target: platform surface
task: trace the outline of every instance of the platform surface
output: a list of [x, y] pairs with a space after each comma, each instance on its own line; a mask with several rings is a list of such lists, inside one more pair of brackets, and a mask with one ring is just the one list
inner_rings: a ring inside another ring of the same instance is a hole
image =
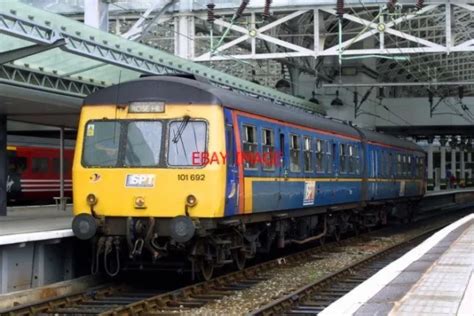
[[446, 316], [451, 315], [474, 316], [474, 212], [460, 220], [442, 229], [400, 258], [390, 264], [347, 294], [326, 308], [320, 315], [355, 315], [359, 316], [378, 315], [403, 316]]
[[425, 195], [426, 197], [442, 195], [446, 195], [462, 193], [469, 193], [474, 192], [474, 188], [470, 187], [472, 188], [461, 188], [451, 189], [441, 190], [431, 191], [427, 191]]
[[7, 212], [7, 216], [0, 216], [0, 244], [2, 244], [2, 239], [6, 236], [56, 231], [70, 230], [72, 219], [72, 206], [68, 205], [66, 211], [58, 210], [55, 205], [48, 205], [44, 206], [35, 206], [13, 207], [8, 207]]

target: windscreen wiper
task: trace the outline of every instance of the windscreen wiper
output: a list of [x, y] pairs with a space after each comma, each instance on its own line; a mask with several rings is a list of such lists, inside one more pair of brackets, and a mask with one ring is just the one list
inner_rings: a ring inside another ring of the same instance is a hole
[[179, 126], [177, 131], [175, 135], [172, 140], [172, 142], [176, 144], [181, 138], [182, 134], [184, 131], [186, 127], [189, 122], [190, 118], [191, 117], [187, 115], [183, 117], [183, 120]]

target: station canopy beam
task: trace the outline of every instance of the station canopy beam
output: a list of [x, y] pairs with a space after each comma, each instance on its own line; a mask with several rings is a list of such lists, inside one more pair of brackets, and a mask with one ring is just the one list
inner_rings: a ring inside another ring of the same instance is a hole
[[20, 2], [0, 1], [0, 33], [7, 35], [0, 45], [5, 50], [4, 44], [11, 49], [20, 48], [32, 43], [44, 45], [52, 45], [58, 39], [64, 39], [66, 44], [58, 48], [14, 61], [14, 66], [24, 66], [30, 69], [48, 74], [56, 72], [58, 76], [64, 76], [70, 74], [71, 79], [82, 81], [89, 79], [90, 83], [108, 85], [118, 83], [118, 77], [123, 81], [137, 78], [141, 74], [190, 74], [206, 78], [214, 85], [229, 88], [239, 93], [316, 113], [325, 114], [324, 108], [314, 103], [244, 80], [232, 76], [161, 51], [87, 26], [81, 23], [59, 15], [38, 9]]

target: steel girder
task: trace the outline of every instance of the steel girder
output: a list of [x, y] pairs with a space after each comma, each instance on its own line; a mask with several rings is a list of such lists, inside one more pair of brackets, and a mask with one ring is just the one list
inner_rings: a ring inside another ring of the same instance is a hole
[[27, 68], [23, 68], [11, 65], [0, 65], [0, 82], [6, 83], [33, 89], [38, 89], [51, 92], [58, 94], [77, 97], [84, 97], [103, 87], [102, 85], [89, 83], [62, 77], [57, 75], [41, 73]]
[[[60, 48], [64, 51], [96, 60], [144, 73], [153, 74], [186, 73], [204, 77], [217, 86], [225, 86], [243, 94], [273, 101], [278, 103], [324, 114], [324, 108], [311, 102], [250, 82], [219, 72], [205, 66], [188, 61], [149, 47], [114, 37], [113, 41], [103, 40], [101, 36], [107, 34], [107, 38], [111, 39], [110, 34], [97, 31], [87, 30], [83, 34], [79, 31], [74, 29], [74, 22], [66, 18], [19, 3], [15, 3], [13, 7], [9, 7], [10, 3], [6, 2], [0, 10], [0, 32], [5, 34], [41, 44], [50, 44], [59, 38], [65, 39], [67, 44]], [[58, 30], [53, 28], [50, 24], [49, 19], [59, 20], [69, 27], [62, 27]]]

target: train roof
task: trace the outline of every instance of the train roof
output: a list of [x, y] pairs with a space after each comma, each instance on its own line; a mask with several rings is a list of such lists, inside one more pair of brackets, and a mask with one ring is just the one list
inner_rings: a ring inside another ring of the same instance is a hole
[[378, 133], [368, 130], [358, 128], [316, 115], [311, 114], [303, 110], [276, 105], [270, 101], [246, 96], [234, 91], [211, 85], [204, 79], [181, 75], [173, 76], [150, 76], [108, 87], [97, 91], [84, 99], [83, 105], [103, 105], [108, 104], [127, 105], [131, 102], [142, 101], [162, 101], [166, 103], [182, 104], [209, 105], [218, 105], [286, 122], [339, 134], [358, 139], [361, 137], [359, 132], [362, 132], [368, 141], [420, 151], [424, 151], [418, 145], [392, 136]]

